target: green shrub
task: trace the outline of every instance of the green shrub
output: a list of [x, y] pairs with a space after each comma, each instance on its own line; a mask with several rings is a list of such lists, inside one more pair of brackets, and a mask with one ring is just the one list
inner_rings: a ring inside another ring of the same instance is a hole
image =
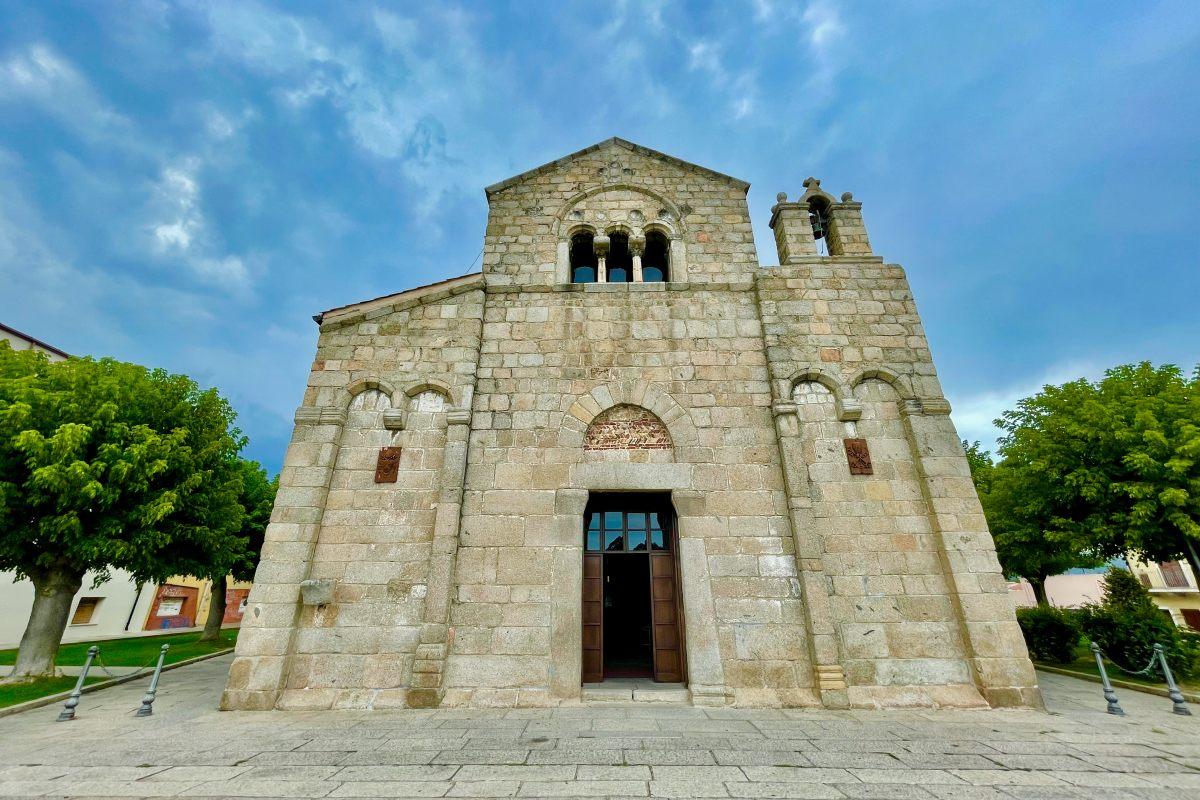
[[[1128, 571], [1113, 567], [1105, 574], [1103, 600], [1098, 604], [1086, 605], [1079, 610], [1082, 630], [1089, 639], [1098, 645], [1105, 656], [1125, 672], [1139, 672], [1152, 660], [1154, 643], [1161, 644], [1172, 671], [1178, 678], [1186, 678], [1196, 674], [1200, 648], [1193, 637], [1182, 634], [1176, 627], [1154, 604], [1146, 588]], [[1161, 671], [1156, 663], [1147, 675], [1161, 678]]]
[[1075, 649], [1080, 637], [1080, 629], [1073, 614], [1066, 610], [1046, 605], [1041, 605], [1030, 608], [1017, 609], [1017, 618], [1029, 650], [1037, 660], [1060, 663], [1069, 663], [1075, 660]]

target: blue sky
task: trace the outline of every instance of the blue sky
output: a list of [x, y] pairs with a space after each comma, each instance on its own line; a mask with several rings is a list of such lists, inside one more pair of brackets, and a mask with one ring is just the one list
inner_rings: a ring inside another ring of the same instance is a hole
[[222, 390], [236, 406], [254, 457], [278, 469], [314, 350], [316, 311], [472, 271], [485, 226], [484, 186], [614, 134], [748, 180], [761, 262], [777, 260], [766, 222], [776, 192], [798, 193], [810, 173], [835, 195], [850, 189], [862, 203], [875, 251], [907, 268], [962, 435], [991, 441], [991, 418], [1046, 382], [1060, 382], [1132, 360], [1196, 364], [1200, 339], [1200, 3], [782, 2], [511, 3], [13, 2], [0, 4], [0, 321], [78, 354], [109, 355], [185, 373]]

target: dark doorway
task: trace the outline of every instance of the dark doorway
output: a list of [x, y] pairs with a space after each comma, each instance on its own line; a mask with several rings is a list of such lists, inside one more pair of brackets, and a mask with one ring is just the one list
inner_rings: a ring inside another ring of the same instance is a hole
[[682, 682], [685, 674], [682, 619], [677, 577], [677, 536], [669, 496], [661, 494], [593, 494], [584, 516], [584, 574], [582, 608], [583, 681], [588, 684], [610, 678], [651, 678], [660, 682]]
[[632, 555], [627, 557], [606, 557], [603, 564], [604, 576], [603, 652], [605, 677], [653, 677], [649, 558]]

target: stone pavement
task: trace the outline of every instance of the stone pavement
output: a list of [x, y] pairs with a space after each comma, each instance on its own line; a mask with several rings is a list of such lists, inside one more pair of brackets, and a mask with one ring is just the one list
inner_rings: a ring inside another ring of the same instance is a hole
[[1119, 693], [1128, 718], [1110, 717], [1096, 685], [1054, 675], [1040, 674], [1051, 713], [1027, 711], [833, 711], [720, 709], [665, 705], [606, 705], [555, 709], [228, 713], [214, 711], [231, 657], [225, 656], [165, 674], [153, 718], [133, 717], [146, 683], [139, 681], [84, 696], [75, 723], [56, 723], [57, 705], [0, 719], [0, 796], [111, 797], [625, 797], [949, 798], [971, 800], [1023, 798], [1183, 798], [1200, 796], [1200, 717], [1173, 716], [1168, 699], [1132, 692]]

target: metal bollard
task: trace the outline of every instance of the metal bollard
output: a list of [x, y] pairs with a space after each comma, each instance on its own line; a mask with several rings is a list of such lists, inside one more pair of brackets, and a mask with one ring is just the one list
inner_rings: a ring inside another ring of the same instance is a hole
[[142, 701], [141, 707], [136, 711], [136, 716], [141, 717], [150, 716], [153, 712], [152, 705], [156, 697], [158, 681], [162, 670], [165, 657], [170, 646], [169, 644], [164, 644], [161, 649], [157, 664], [148, 690]]
[[1120, 706], [1116, 695], [1110, 682], [1104, 665], [1099, 646], [1093, 641], [1090, 646], [1096, 661], [1102, 682], [1104, 696], [1107, 702], [1107, 712], [1111, 714], [1124, 716], [1126, 714]]
[[1191, 715], [1183, 696], [1174, 680], [1173, 675], [1167, 662], [1162, 644], [1154, 643], [1154, 652], [1158, 658], [1168, 686], [1168, 694], [1173, 703], [1173, 713], [1183, 715]]
[[93, 645], [88, 649], [86, 658], [74, 689], [66, 701], [56, 721], [69, 721], [75, 719], [75, 710], [79, 703], [85, 681], [93, 661], [98, 654], [99, 650], [98, 646]]

